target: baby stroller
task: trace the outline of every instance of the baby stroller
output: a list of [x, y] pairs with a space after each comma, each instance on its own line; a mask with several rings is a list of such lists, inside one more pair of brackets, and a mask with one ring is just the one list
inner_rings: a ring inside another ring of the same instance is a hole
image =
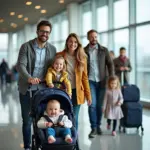
[[[56, 88], [46, 88], [41, 90], [40, 90], [35, 93], [31, 101], [32, 102], [31, 107], [31, 114], [33, 121], [33, 126], [32, 145], [32, 150], [63, 150], [61, 149], [68, 150], [79, 150], [77, 134], [77, 132], [75, 128], [75, 122], [73, 113], [73, 109], [71, 101], [67, 93], [60, 89]], [[73, 127], [71, 129], [72, 136], [73, 142], [70, 144], [66, 143], [63, 138], [56, 135], [56, 142], [52, 144], [49, 144], [47, 140], [46, 131], [45, 129], [39, 129], [37, 126], [37, 122], [42, 115], [46, 107], [47, 102], [52, 99], [55, 99], [59, 101], [61, 105], [61, 107], [65, 112], [65, 113], [72, 122], [73, 123]]]

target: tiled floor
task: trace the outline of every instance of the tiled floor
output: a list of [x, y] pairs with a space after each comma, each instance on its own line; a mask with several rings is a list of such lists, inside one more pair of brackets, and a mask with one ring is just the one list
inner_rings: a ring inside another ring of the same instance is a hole
[[[112, 137], [110, 132], [106, 130], [105, 120], [103, 118], [102, 130], [103, 128], [103, 135], [97, 137], [93, 139], [92, 140], [88, 139], [88, 134], [90, 131], [90, 127], [88, 117], [87, 104], [83, 105], [80, 112], [79, 123], [79, 141], [81, 150], [150, 150], [150, 141], [149, 137], [150, 133], [150, 111], [146, 110], [144, 110], [143, 118], [144, 134], [145, 135], [141, 136], [140, 131], [137, 134], [136, 129], [128, 129], [126, 134], [120, 133], [115, 137]], [[22, 150], [23, 144], [22, 145], [21, 123], [22, 122], [20, 112], [20, 104], [18, 99], [18, 95], [17, 88], [16, 84], [12, 84], [12, 85], [4, 87], [1, 87], [0, 92], [0, 150]]]

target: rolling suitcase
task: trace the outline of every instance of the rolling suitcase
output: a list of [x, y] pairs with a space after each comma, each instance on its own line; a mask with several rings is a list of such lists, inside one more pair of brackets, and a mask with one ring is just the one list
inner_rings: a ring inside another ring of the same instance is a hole
[[[121, 77], [122, 90], [123, 98], [124, 98], [124, 102], [122, 106], [121, 106], [124, 116], [120, 121], [119, 131], [120, 130], [121, 132], [121, 127], [123, 127], [123, 131], [124, 133], [126, 132], [126, 128], [137, 128], [137, 130], [140, 126], [141, 128], [142, 134], [144, 130], [144, 129], [142, 125], [142, 120], [143, 108], [140, 102], [140, 92], [139, 88], [135, 85], [125, 84], [124, 86], [123, 82], [123, 78]], [[122, 73], [123, 75], [123, 72]]]

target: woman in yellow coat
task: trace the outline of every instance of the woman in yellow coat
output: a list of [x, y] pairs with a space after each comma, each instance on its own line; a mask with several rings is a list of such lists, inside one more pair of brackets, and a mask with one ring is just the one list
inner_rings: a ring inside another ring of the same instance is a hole
[[91, 103], [91, 95], [90, 91], [88, 78], [87, 73], [87, 62], [86, 57], [87, 57], [77, 35], [75, 33], [71, 33], [66, 40], [65, 48], [66, 49], [61, 52], [58, 53], [58, 55], [62, 55], [64, 58], [66, 62], [66, 71], [67, 69], [69, 79], [71, 83], [72, 91], [72, 102], [75, 116], [76, 122], [76, 127], [78, 130], [78, 116], [81, 104], [84, 104], [86, 98], [88, 105], [92, 104]]

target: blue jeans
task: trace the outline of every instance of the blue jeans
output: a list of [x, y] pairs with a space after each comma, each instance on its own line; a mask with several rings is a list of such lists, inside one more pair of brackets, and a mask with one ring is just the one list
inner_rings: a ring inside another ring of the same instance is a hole
[[75, 120], [75, 124], [77, 131], [78, 129], [78, 119], [80, 107], [80, 106], [82, 106], [77, 104], [77, 100], [76, 89], [72, 89], [72, 98], [73, 108]]
[[[70, 135], [71, 137], [71, 132], [70, 128], [57, 128], [57, 132], [64, 138], [67, 136], [65, 135]], [[56, 133], [54, 128], [49, 128], [47, 129], [48, 135], [49, 136], [53, 136], [54, 138]]]
[[19, 94], [21, 107], [22, 119], [23, 123], [22, 126], [23, 140], [24, 144], [24, 148], [30, 148], [31, 142], [31, 129], [32, 119], [29, 114], [30, 112], [30, 107], [31, 109], [30, 103], [31, 105], [29, 92], [25, 92], [27, 93], [24, 95], [20, 93]]
[[94, 128], [100, 127], [101, 123], [102, 115], [102, 106], [104, 97], [105, 91], [104, 85], [101, 85], [101, 82], [99, 82], [89, 81], [91, 93], [92, 99], [92, 104], [88, 107], [89, 117], [92, 130]]

